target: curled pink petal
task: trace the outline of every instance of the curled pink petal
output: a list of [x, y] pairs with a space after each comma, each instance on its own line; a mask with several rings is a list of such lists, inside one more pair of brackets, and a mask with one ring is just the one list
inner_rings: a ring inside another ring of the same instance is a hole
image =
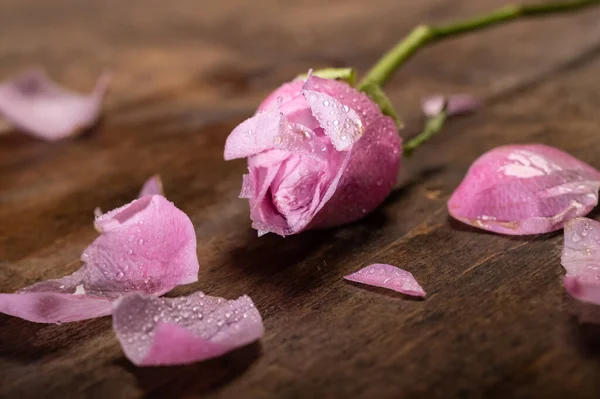
[[88, 95], [83, 95], [63, 89], [51, 81], [41, 69], [35, 69], [24, 73], [11, 80], [0, 84], [0, 114], [17, 127], [30, 134], [47, 141], [53, 141], [78, 134], [95, 124], [100, 114], [103, 99], [111, 79], [110, 74], [104, 73], [99, 79], [92, 93]]
[[149, 178], [144, 184], [139, 194], [138, 193], [138, 198], [148, 195], [160, 195], [164, 196], [164, 192], [163, 185], [160, 175], [157, 174]]
[[594, 220], [586, 218], [576, 218], [566, 223], [564, 230], [564, 244], [561, 258], [561, 262], [566, 271], [564, 282], [565, 287], [570, 294], [577, 299], [582, 301], [596, 304], [600, 304], [600, 223]]
[[448, 201], [449, 212], [455, 218], [469, 225], [494, 232], [512, 235], [537, 234], [550, 232], [562, 228], [565, 222], [576, 217], [585, 215], [597, 205], [600, 182], [600, 172], [574, 157], [555, 148], [539, 144], [513, 145], [495, 148], [478, 158], [469, 169], [464, 179]]
[[178, 285], [197, 281], [198, 267], [195, 232], [190, 219], [161, 195], [143, 197], [129, 204], [106, 213], [96, 219], [96, 225], [101, 234], [82, 254], [83, 267], [71, 275], [59, 279], [44, 281], [22, 289], [13, 294], [0, 294], [0, 312], [37, 322], [50, 323], [76, 321], [111, 314], [111, 302], [128, 292], [140, 292], [156, 295], [162, 295]]
[[257, 340], [264, 334], [264, 328], [260, 314], [248, 296], [243, 296], [235, 300], [226, 300], [222, 298], [207, 296], [200, 292], [186, 297], [174, 298], [160, 298], [138, 294], [127, 295], [117, 302], [113, 315], [113, 327], [127, 357], [136, 365], [145, 366], [187, 364], [217, 357]]
[[279, 133], [281, 121], [281, 115], [277, 109], [259, 113], [243, 122], [234, 129], [228, 137], [225, 145], [224, 156], [225, 160], [229, 160], [239, 158], [244, 158], [273, 148], [275, 138]]
[[372, 264], [356, 272], [343, 277], [347, 280], [364, 284], [374, 286], [390, 289], [411, 296], [424, 297], [426, 293], [410, 272], [388, 264]]
[[427, 117], [433, 117], [442, 112], [445, 103], [447, 102], [447, 113], [449, 116], [462, 114], [472, 112], [476, 110], [480, 106], [480, 102], [472, 96], [467, 94], [457, 94], [448, 96], [438, 95], [429, 97], [423, 100], [422, 105], [422, 110]]
[[330, 95], [310, 89], [318, 84], [313, 82], [313, 78], [309, 77], [306, 82], [302, 92], [308, 103], [314, 116], [317, 120], [323, 129], [325, 134], [330, 138], [335, 149], [339, 151], [345, 151], [351, 148], [355, 142], [361, 138], [365, 130], [363, 123], [359, 115], [347, 105], [345, 105]]

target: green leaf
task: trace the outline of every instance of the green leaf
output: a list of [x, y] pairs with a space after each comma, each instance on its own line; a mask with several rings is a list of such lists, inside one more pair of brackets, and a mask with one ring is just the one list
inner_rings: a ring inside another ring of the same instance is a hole
[[[311, 75], [326, 79], [341, 80], [347, 82], [349, 85], [354, 86], [356, 78], [356, 73], [354, 69], [350, 68], [324, 68], [326, 69], [314, 70]], [[302, 74], [297, 76], [297, 79], [306, 79], [308, 74]]]
[[391, 102], [387, 96], [379, 85], [375, 83], [368, 83], [364, 84], [361, 90], [371, 98], [380, 108], [383, 114], [391, 117], [395, 122], [398, 129], [402, 129], [404, 126], [403, 122], [395, 111], [393, 106]]

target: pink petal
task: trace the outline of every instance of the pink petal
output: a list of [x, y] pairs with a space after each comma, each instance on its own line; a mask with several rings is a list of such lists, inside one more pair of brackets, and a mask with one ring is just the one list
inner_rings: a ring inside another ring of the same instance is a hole
[[427, 117], [433, 117], [442, 112], [445, 102], [447, 102], [447, 115], [456, 115], [475, 111], [480, 106], [480, 102], [475, 98], [467, 94], [457, 94], [455, 95], [445, 96], [441, 95], [437, 95], [426, 98], [422, 103], [422, 110]]
[[225, 160], [230, 160], [240, 158], [244, 158], [273, 148], [275, 137], [279, 134], [281, 119], [281, 115], [277, 109], [259, 113], [243, 122], [234, 129], [228, 137], [225, 144], [224, 156]]
[[286, 125], [281, 127], [279, 134], [275, 137], [274, 144], [275, 149], [285, 150], [295, 152], [303, 152], [312, 154], [313, 156], [323, 158], [327, 156], [328, 147], [326, 139], [315, 134], [315, 132], [304, 126], [296, 123], [284, 122]]
[[579, 300], [596, 304], [600, 304], [600, 223], [594, 220], [586, 218], [576, 218], [566, 223], [564, 230], [564, 244], [561, 258], [561, 262], [566, 271], [564, 282], [565, 287], [572, 296]]
[[354, 143], [360, 139], [365, 131], [365, 127], [360, 117], [355, 110], [343, 104], [335, 98], [327, 94], [314, 90], [316, 84], [311, 76], [306, 81], [302, 92], [308, 103], [314, 116], [320, 124], [326, 134], [331, 140], [336, 150], [341, 151], [345, 151], [350, 149]]
[[160, 298], [138, 294], [127, 295], [117, 302], [113, 315], [113, 323], [114, 329], [126, 355], [135, 365], [142, 366], [186, 364], [217, 357], [257, 340], [264, 334], [264, 328], [260, 314], [248, 296], [243, 296], [235, 300], [226, 300], [222, 298], [206, 296], [200, 292], [187, 297], [173, 298]]
[[190, 219], [161, 195], [143, 197], [129, 204], [106, 213], [96, 219], [96, 226], [102, 233], [82, 254], [83, 267], [71, 275], [59, 279], [44, 281], [22, 289], [13, 294], [0, 294], [0, 311], [27, 320], [46, 323], [75, 321], [111, 314], [111, 302], [128, 292], [142, 292], [155, 295], [162, 295], [178, 285], [197, 281], [198, 267], [195, 232]]
[[0, 84], [0, 114], [17, 127], [30, 134], [44, 140], [53, 141], [78, 134], [90, 127], [96, 122], [100, 114], [103, 98], [111, 79], [109, 73], [104, 73], [99, 79], [92, 93], [88, 95], [83, 95], [63, 89], [51, 81], [42, 70], [36, 69], [24, 73], [9, 81]]
[[373, 286], [386, 288], [392, 290], [411, 296], [424, 297], [426, 293], [410, 272], [388, 264], [372, 264], [350, 275], [344, 276], [344, 279], [351, 281]]
[[582, 280], [576, 277], [565, 276], [563, 280], [564, 287], [571, 296], [580, 301], [597, 305], [600, 305], [600, 284]]
[[503, 234], [518, 235], [546, 233], [560, 229], [570, 219], [587, 214], [595, 207], [598, 201], [598, 190], [600, 186], [600, 172], [569, 154], [554, 148], [539, 144], [505, 146], [496, 148], [483, 155], [473, 163], [465, 177], [448, 202], [448, 208], [451, 215], [458, 220], [476, 227]]
[[[360, 219], [375, 209], [387, 196], [396, 183], [400, 164], [401, 152], [401, 139], [398, 134], [396, 125], [391, 117], [381, 115], [370, 122], [364, 135], [354, 146], [351, 151], [347, 152], [348, 156], [342, 160], [338, 159], [338, 163], [330, 162], [329, 171], [337, 171], [337, 174], [325, 191], [315, 219], [310, 223], [310, 228], [326, 228], [351, 222]], [[331, 154], [331, 161], [335, 160]]]
[[159, 175], [154, 175], [147, 180], [144, 184], [139, 194], [138, 193], [138, 198], [148, 195], [160, 195], [164, 196], [164, 193], [162, 181]]
[[252, 198], [253, 190], [253, 186], [254, 184], [250, 175], [245, 173], [242, 177], [242, 187], [241, 191], [239, 195], [239, 198]]

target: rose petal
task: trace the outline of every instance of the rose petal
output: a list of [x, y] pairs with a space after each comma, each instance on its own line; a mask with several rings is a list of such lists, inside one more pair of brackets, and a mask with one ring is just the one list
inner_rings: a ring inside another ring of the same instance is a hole
[[462, 114], [472, 112], [476, 110], [480, 106], [480, 102], [472, 96], [467, 94], [457, 94], [448, 96], [440, 95], [434, 95], [423, 100], [422, 105], [422, 110], [427, 117], [433, 117], [442, 112], [445, 103], [447, 102], [446, 110], [448, 116]]
[[41, 139], [51, 141], [57, 140], [80, 133], [94, 124], [97, 120], [100, 114], [103, 98], [111, 79], [110, 74], [103, 73], [91, 94], [83, 95], [63, 89], [51, 81], [42, 70], [36, 69], [26, 72], [0, 85], [0, 114], [16, 126], [26, 132]]
[[259, 113], [243, 122], [234, 129], [228, 137], [225, 144], [224, 156], [225, 160], [230, 160], [240, 158], [244, 158], [273, 148], [275, 137], [279, 134], [281, 119], [281, 115], [277, 109]]
[[0, 294], [0, 311], [27, 320], [46, 323], [75, 321], [111, 314], [111, 302], [127, 292], [141, 292], [157, 295], [162, 295], [178, 285], [197, 281], [198, 269], [195, 232], [190, 219], [161, 195], [143, 197], [129, 204], [106, 213], [95, 220], [101, 234], [82, 254], [83, 267], [71, 275], [59, 279], [44, 281], [22, 289], [13, 294]]
[[328, 155], [327, 151], [328, 151], [327, 143], [325, 138], [317, 136], [311, 129], [299, 124], [287, 122], [284, 119], [285, 126], [282, 126], [274, 141], [274, 148], [288, 151], [309, 153], [316, 157], [323, 158]]
[[173, 298], [160, 298], [138, 294], [127, 295], [117, 302], [113, 315], [113, 323], [114, 329], [126, 355], [135, 364], [141, 366], [186, 364], [216, 357], [257, 340], [264, 334], [264, 328], [260, 314], [248, 296], [243, 296], [235, 300], [226, 300], [221, 298], [206, 296], [202, 293], [196, 293], [187, 297]]
[[351, 281], [373, 286], [386, 288], [392, 290], [411, 296], [424, 297], [426, 293], [410, 272], [388, 264], [372, 264], [350, 275], [344, 276], [344, 279]]
[[596, 304], [600, 304], [600, 223], [594, 220], [586, 218], [576, 218], [566, 223], [564, 230], [564, 244], [561, 258], [561, 262], [566, 271], [564, 282], [565, 287], [570, 294], [577, 299], [582, 301]]
[[[148, 179], [144, 184], [137, 198], [140, 198], [146, 195], [160, 195], [164, 196], [164, 193], [162, 181], [159, 174], [157, 174]], [[103, 213], [100, 207], [96, 207], [93, 212], [96, 219], [103, 215]], [[97, 231], [101, 232], [100, 227], [96, 226], [96, 222], [94, 222], [94, 226]]]
[[164, 193], [163, 184], [159, 174], [157, 174], [149, 178], [144, 184], [139, 194], [138, 193], [138, 198], [148, 195], [160, 195], [165, 196]]
[[600, 172], [569, 154], [554, 148], [539, 144], [505, 146], [496, 148], [483, 155], [473, 163], [462, 182], [448, 202], [448, 208], [451, 215], [462, 222], [487, 230], [500, 233], [514, 235], [547, 233], [562, 228], [565, 222], [575, 217], [585, 215], [595, 207], [598, 201], [598, 190], [600, 186]]
[[330, 95], [310, 89], [317, 83], [313, 83], [313, 78], [309, 77], [304, 86], [302, 92], [305, 98], [309, 104], [313, 115], [318, 121], [326, 134], [331, 140], [335, 148], [339, 151], [345, 151], [350, 149], [356, 141], [360, 139], [365, 131], [365, 127], [360, 117], [355, 110], [345, 105]]
[[336, 175], [325, 191], [318, 209], [315, 219], [311, 221], [310, 228], [327, 228], [360, 219], [380, 205], [396, 183], [400, 164], [401, 148], [401, 140], [398, 135], [396, 126], [392, 118], [381, 115], [370, 122], [363, 137], [355, 145], [350, 151], [337, 154], [348, 154], [343, 158], [336, 159], [331, 154], [329, 171], [337, 171]]

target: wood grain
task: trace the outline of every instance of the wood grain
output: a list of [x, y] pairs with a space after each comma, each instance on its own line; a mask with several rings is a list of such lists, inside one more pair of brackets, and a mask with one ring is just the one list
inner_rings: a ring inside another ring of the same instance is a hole
[[[107, 318], [62, 325], [38, 325], [0, 314], [0, 398], [94, 398], [181, 397], [258, 398], [480, 398], [598, 398], [600, 394], [600, 329], [577, 322], [577, 313], [597, 318], [596, 311], [569, 300], [561, 288], [560, 233], [522, 238], [493, 235], [471, 229], [449, 219], [444, 204], [472, 161], [484, 151], [506, 143], [542, 142], [565, 150], [600, 168], [600, 23], [600, 10], [507, 26], [432, 46], [417, 55], [396, 76], [387, 91], [408, 125], [403, 136], [415, 135], [421, 127], [420, 97], [437, 92], [473, 92], [487, 101], [478, 114], [452, 120], [442, 134], [404, 163], [397, 188], [377, 211], [353, 225], [281, 239], [270, 235], [257, 239], [249, 224], [247, 204], [237, 198], [245, 162], [223, 162], [222, 147], [229, 130], [251, 114], [262, 97], [282, 82], [311, 67], [351, 65], [364, 72], [378, 56], [419, 22], [441, 22], [489, 10], [505, 2], [489, 0], [371, 0], [278, 2], [274, 0], [203, 2], [188, 0], [157, 1], [3, 0], [0, 4], [0, 77], [7, 77], [34, 63], [44, 64], [55, 79], [75, 89], [88, 90], [104, 66], [116, 71], [102, 124], [86, 138], [48, 144], [8, 131], [0, 136], [0, 292], [10, 292], [39, 280], [61, 276], [78, 268], [81, 251], [97, 236], [91, 224], [93, 208], [110, 209], [130, 201], [148, 176], [161, 172], [168, 197], [191, 217], [196, 229], [201, 267], [199, 282], [169, 294], [178, 295], [200, 290], [219, 296], [251, 295], [264, 316], [267, 333], [261, 342], [209, 362], [183, 367], [137, 369], [124, 358]], [[430, 295], [423, 301], [408, 300], [381, 290], [366, 289], [344, 282], [340, 277], [372, 262], [393, 263], [412, 271]]]

